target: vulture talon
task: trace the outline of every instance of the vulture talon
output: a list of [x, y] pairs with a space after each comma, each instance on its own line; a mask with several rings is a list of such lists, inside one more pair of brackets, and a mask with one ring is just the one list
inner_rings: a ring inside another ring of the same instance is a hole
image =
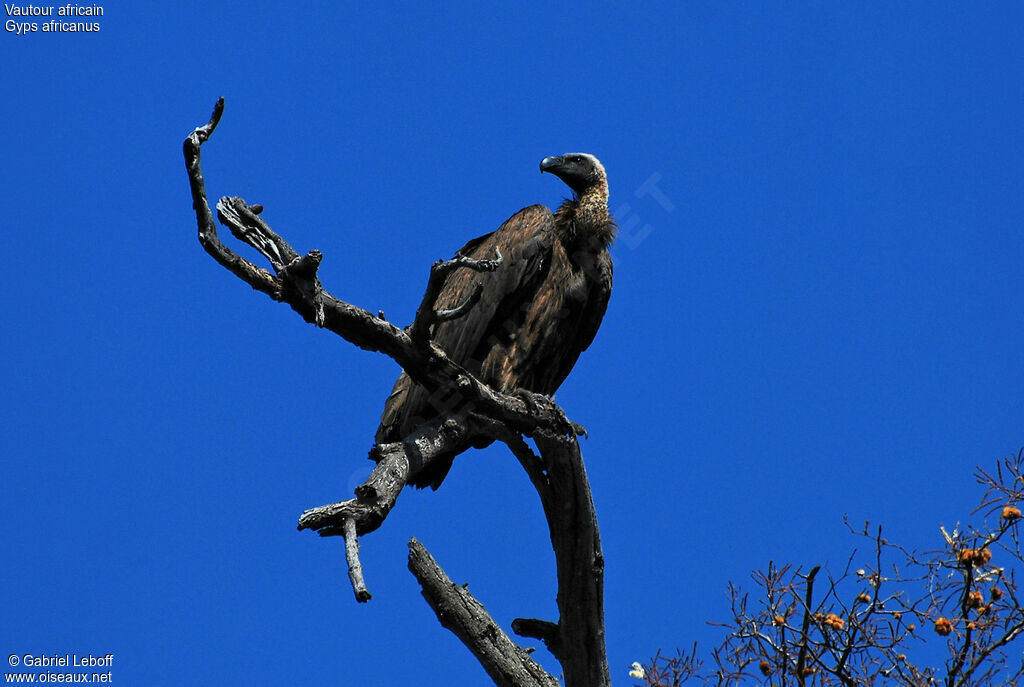
[[555, 405], [551, 397], [522, 388], [517, 388], [512, 391], [510, 395], [522, 401], [527, 407], [527, 412], [532, 415], [540, 415], [541, 405], [545, 403]]
[[539, 415], [543, 406], [547, 406], [555, 413], [567, 436], [588, 436], [585, 427], [570, 420], [563, 409], [558, 405], [552, 396], [538, 393], [522, 388], [515, 388], [510, 395], [524, 402], [529, 413], [533, 415]]

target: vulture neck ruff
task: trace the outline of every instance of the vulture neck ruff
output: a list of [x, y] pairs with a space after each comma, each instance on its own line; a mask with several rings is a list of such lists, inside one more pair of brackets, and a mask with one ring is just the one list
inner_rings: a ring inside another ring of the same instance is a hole
[[565, 200], [555, 214], [556, 225], [561, 231], [563, 241], [568, 245], [591, 245], [602, 250], [611, 244], [615, 237], [616, 227], [610, 216], [608, 205], [609, 191], [606, 179], [602, 178], [600, 182], [578, 194], [574, 194], [574, 198]]

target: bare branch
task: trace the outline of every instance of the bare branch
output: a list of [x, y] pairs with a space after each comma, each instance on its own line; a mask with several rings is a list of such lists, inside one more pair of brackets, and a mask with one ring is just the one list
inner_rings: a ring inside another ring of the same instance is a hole
[[220, 221], [228, 226], [235, 237], [251, 246], [265, 256], [278, 273], [299, 256], [288, 243], [275, 233], [259, 215], [263, 209], [260, 205], [249, 206], [243, 199], [236, 197], [226, 197], [219, 200], [216, 207]]
[[511, 625], [513, 632], [522, 637], [529, 637], [542, 640], [550, 653], [561, 661], [562, 657], [558, 624], [546, 620], [517, 618], [513, 620]]
[[451, 321], [463, 316], [479, 302], [483, 291], [483, 284], [477, 281], [473, 290], [464, 302], [454, 308], [434, 311], [434, 318], [436, 322], [442, 322]]
[[277, 280], [265, 270], [260, 269], [226, 248], [218, 237], [215, 223], [207, 201], [205, 182], [201, 172], [200, 161], [200, 146], [209, 139], [219, 122], [224, 109], [224, 98], [219, 98], [208, 123], [195, 129], [184, 141], [184, 154], [197, 221], [199, 240], [204, 249], [219, 263], [248, 283], [254, 288], [276, 298], [279, 287]]
[[444, 627], [453, 632], [474, 655], [497, 685], [511, 687], [559, 687], [559, 681], [544, 671], [529, 655], [526, 651], [514, 643], [465, 587], [454, 584], [420, 542], [413, 538], [409, 543], [409, 568], [421, 585], [423, 595]]
[[349, 569], [349, 574], [357, 602], [364, 603], [372, 598], [370, 593], [366, 587], [362, 572], [362, 567], [359, 557], [359, 548], [354, 519], [346, 519], [343, 526], [346, 545], [346, 557]]
[[797, 678], [802, 686], [804, 682], [808, 644], [808, 631], [812, 614], [813, 583], [821, 566], [814, 566], [806, 576], [806, 597], [804, 601], [804, 614], [802, 626], [800, 634], [800, 647], [797, 660]]
[[409, 330], [410, 338], [422, 346], [428, 342], [431, 328], [435, 322], [451, 320], [463, 315], [478, 301], [482, 290], [482, 285], [478, 284], [473, 293], [461, 304], [450, 310], [435, 311], [434, 305], [447, 276], [456, 269], [465, 268], [480, 272], [496, 270], [504, 260], [499, 250], [494, 260], [479, 260], [460, 255], [448, 260], [437, 261], [432, 265], [427, 287], [413, 323]]
[[501, 427], [501, 431], [497, 438], [501, 439], [510, 449], [526, 472], [542, 500], [550, 498], [547, 480], [546, 468], [542, 459], [536, 455], [518, 432], [513, 432]]
[[335, 536], [343, 533], [342, 527], [347, 520], [354, 520], [358, 534], [363, 535], [378, 528], [393, 507], [400, 493], [414, 474], [430, 466], [435, 459], [467, 448], [469, 439], [490, 427], [490, 423], [481, 420], [475, 416], [459, 414], [438, 418], [416, 428], [402, 441], [375, 446], [370, 455], [378, 463], [365, 482], [355, 489], [356, 498], [307, 510], [300, 516], [298, 530], [309, 529], [318, 531], [321, 536]]

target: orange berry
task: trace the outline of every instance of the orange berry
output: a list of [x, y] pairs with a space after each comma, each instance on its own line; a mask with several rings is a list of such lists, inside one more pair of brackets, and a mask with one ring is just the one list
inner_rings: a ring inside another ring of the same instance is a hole
[[823, 623], [835, 630], [841, 630], [844, 628], [845, 622], [842, 618], [835, 614], [829, 613], [824, 618]]
[[1002, 590], [997, 587], [993, 586], [990, 590], [990, 595], [993, 600], [997, 600], [1001, 598], [1003, 594]]
[[862, 592], [857, 596], [856, 600], [862, 603], [870, 603], [871, 597], [866, 592]]
[[990, 549], [986, 548], [980, 549], [965, 549], [959, 552], [958, 557], [958, 561], [963, 565], [981, 566], [986, 564], [992, 559], [992, 553]]
[[765, 659], [761, 659], [759, 663], [759, 668], [763, 675], [767, 676], [771, 674], [772, 670], [771, 664]]
[[934, 622], [934, 631], [941, 636], [949, 635], [952, 631], [953, 627], [952, 622], [944, 617], [941, 617]]
[[981, 607], [983, 602], [982, 593], [978, 590], [974, 590], [969, 593], [967, 600], [967, 608], [977, 608]]
[[1020, 509], [1014, 506], [1006, 506], [1002, 511], [1001, 517], [1006, 520], [1014, 520], [1020, 518], [1022, 514]]
[[774, 620], [775, 624], [780, 626], [785, 624], [785, 618], [782, 616], [778, 614], [774, 616]]

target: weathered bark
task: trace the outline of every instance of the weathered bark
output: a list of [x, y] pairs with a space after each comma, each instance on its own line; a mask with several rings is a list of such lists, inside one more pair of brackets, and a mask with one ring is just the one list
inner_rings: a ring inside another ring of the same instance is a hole
[[[610, 679], [605, 650], [603, 599], [603, 582], [604, 562], [595, 512], [588, 480], [576, 438], [548, 433], [541, 430], [532, 435], [541, 453], [538, 458], [520, 437], [509, 437], [507, 442], [533, 480], [541, 499], [555, 555], [558, 587], [556, 600], [560, 616], [558, 622], [549, 624], [533, 619], [518, 619], [512, 628], [519, 634], [542, 639], [562, 665], [566, 686], [609, 685]], [[541, 464], [544, 472], [537, 472]]]
[[[513, 625], [518, 634], [542, 639], [563, 667], [566, 687], [597, 687], [610, 684], [604, 644], [603, 595], [603, 562], [594, 507], [576, 436], [581, 432], [550, 399], [529, 393], [503, 394], [482, 383], [429, 341], [430, 324], [460, 316], [472, 308], [478, 293], [449, 311], [434, 311], [430, 304], [446, 273], [454, 269], [492, 270], [499, 266], [502, 257], [475, 262], [461, 257], [434, 265], [424, 298], [413, 325], [403, 331], [384, 318], [335, 298], [323, 289], [316, 273], [323, 257], [317, 250], [301, 256], [259, 216], [263, 208], [236, 198], [223, 198], [217, 203], [218, 216], [238, 239], [254, 247], [270, 262], [274, 275], [235, 254], [220, 241], [208, 203], [200, 165], [200, 146], [207, 141], [222, 117], [224, 102], [219, 100], [209, 122], [185, 139], [184, 152], [201, 245], [216, 261], [258, 291], [287, 304], [308, 321], [333, 332], [361, 348], [384, 353], [396, 361], [417, 382], [432, 391], [456, 392], [465, 402], [447, 414], [417, 428], [401, 441], [375, 447], [377, 465], [352, 499], [308, 510], [300, 518], [299, 529], [313, 529], [323, 536], [344, 535], [352, 585], [358, 601], [370, 599], [358, 558], [358, 537], [381, 526], [410, 478], [437, 458], [466, 448], [470, 437], [489, 436], [506, 442], [520, 461], [541, 498], [555, 552], [558, 584], [559, 621], [517, 620]], [[410, 565], [441, 622], [459, 636], [499, 685], [557, 685], [559, 681], [547, 674], [507, 637], [465, 589], [455, 587], [415, 539], [410, 544]], [[541, 453], [536, 456], [522, 436], [534, 438]]]
[[436, 419], [417, 428], [402, 442], [387, 443], [376, 447], [377, 465], [363, 484], [355, 488], [356, 498], [307, 510], [300, 516], [298, 529], [314, 529], [322, 536], [334, 536], [342, 534], [341, 527], [346, 520], [354, 521], [358, 535], [366, 534], [378, 528], [387, 516], [410, 477], [425, 465], [429, 465], [438, 455], [444, 455], [456, 447], [464, 445], [476, 428], [482, 428], [487, 425], [463, 414]]
[[370, 593], [366, 587], [362, 571], [362, 565], [358, 556], [359, 547], [354, 519], [346, 519], [343, 524], [343, 532], [346, 544], [346, 557], [349, 568], [350, 579], [357, 601], [364, 603], [372, 598]]
[[515, 644], [493, 619], [480, 602], [475, 599], [466, 587], [454, 584], [420, 542], [413, 538], [409, 543], [409, 568], [421, 585], [423, 595], [444, 627], [453, 632], [474, 655], [497, 685], [512, 687], [540, 686], [557, 687], [560, 683], [533, 660], [527, 651]]

